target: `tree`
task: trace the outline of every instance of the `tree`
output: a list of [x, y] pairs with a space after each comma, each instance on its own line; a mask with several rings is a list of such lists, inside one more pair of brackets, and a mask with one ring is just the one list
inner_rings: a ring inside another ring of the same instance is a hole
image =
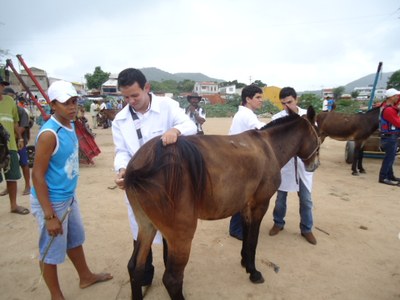
[[397, 70], [392, 74], [387, 83], [387, 89], [392, 88], [396, 88], [394, 89], [400, 90], [400, 70]]
[[351, 96], [354, 100], [355, 99], [359, 96], [359, 92], [358, 91], [355, 91], [351, 92]]
[[193, 91], [195, 83], [195, 81], [190, 80], [186, 79], [183, 81], [178, 82], [178, 89], [180, 93], [184, 92], [188, 92], [189, 93]]
[[315, 94], [310, 93], [306, 93], [302, 95], [301, 94], [299, 101], [299, 106], [305, 109], [306, 109], [310, 106], [313, 106], [316, 112], [319, 112], [322, 108], [321, 100], [319, 96]]
[[87, 84], [88, 89], [94, 89], [92, 88], [99, 89], [100, 89], [103, 83], [104, 83], [109, 79], [110, 73], [109, 73], [102, 71], [100, 66], [97, 66], [95, 69], [94, 73], [92, 74], [89, 73], [85, 74], [85, 77]]
[[252, 84], [257, 86], [261, 88], [265, 87], [266, 86], [268, 85], [264, 83], [260, 80], [255, 80]]
[[342, 94], [344, 93], [345, 89], [345, 87], [341, 86], [334, 88], [333, 91], [333, 98], [336, 100], [340, 99]]
[[242, 88], [246, 86], [246, 84], [242, 83], [240, 83], [236, 80], [232, 81], [228, 81], [220, 83], [219, 84], [220, 87], [224, 87], [234, 85], [237, 87], [235, 88]]

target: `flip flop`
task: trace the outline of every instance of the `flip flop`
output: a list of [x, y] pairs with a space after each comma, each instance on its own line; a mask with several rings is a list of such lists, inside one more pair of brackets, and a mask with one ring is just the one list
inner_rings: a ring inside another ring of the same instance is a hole
[[26, 190], [28, 191], [25, 191], [21, 194], [24, 195], [30, 195], [30, 190]]
[[0, 192], [0, 196], [3, 196], [8, 195], [8, 190], [3, 190], [5, 191]]
[[18, 206], [17, 208], [11, 211], [11, 213], [17, 213], [15, 214], [25, 215], [30, 213], [29, 209], [26, 208], [21, 206]]

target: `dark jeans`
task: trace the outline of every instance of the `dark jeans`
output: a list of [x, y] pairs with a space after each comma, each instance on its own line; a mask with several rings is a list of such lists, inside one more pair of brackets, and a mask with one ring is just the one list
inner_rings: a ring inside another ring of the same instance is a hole
[[396, 135], [392, 135], [392, 136], [385, 137], [387, 136], [381, 137], [381, 147], [385, 154], [381, 167], [379, 174], [379, 180], [389, 179], [390, 180], [394, 178], [393, 165], [395, 160], [397, 147], [397, 140], [398, 136]]
[[230, 222], [229, 231], [230, 235], [243, 239], [243, 231], [242, 218], [240, 212], [238, 212], [232, 216]]

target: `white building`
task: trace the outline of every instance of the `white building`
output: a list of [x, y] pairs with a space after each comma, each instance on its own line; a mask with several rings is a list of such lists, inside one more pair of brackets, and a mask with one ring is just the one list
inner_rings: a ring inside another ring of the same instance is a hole
[[193, 92], [200, 94], [198, 95], [207, 94], [218, 94], [219, 92], [218, 83], [212, 82], [196, 82], [194, 86]]
[[102, 84], [101, 89], [101, 94], [106, 95], [114, 95], [119, 94], [119, 92], [117, 86], [117, 75], [115, 74], [111, 74], [109, 78], [106, 82]]
[[[353, 91], [358, 93], [356, 100], [369, 100], [372, 92], [373, 87], [369, 86], [367, 87], [355, 87]], [[375, 89], [374, 101], [375, 100], [382, 100], [386, 97], [384, 96], [386, 90], [382, 88], [377, 88], [379, 89]]]
[[232, 85], [228, 86], [219, 88], [219, 93], [223, 95], [225, 94], [230, 95], [236, 94], [236, 85]]

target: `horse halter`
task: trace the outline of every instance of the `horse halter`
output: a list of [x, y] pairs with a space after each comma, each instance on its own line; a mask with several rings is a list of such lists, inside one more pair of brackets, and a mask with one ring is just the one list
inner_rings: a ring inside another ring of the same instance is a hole
[[301, 159], [303, 162], [306, 161], [312, 157], [319, 149], [321, 144], [320, 137], [319, 137], [317, 132], [313, 125], [311, 123], [311, 127], [316, 137], [318, 142], [316, 147], [312, 152], [307, 158], [301, 158]]

